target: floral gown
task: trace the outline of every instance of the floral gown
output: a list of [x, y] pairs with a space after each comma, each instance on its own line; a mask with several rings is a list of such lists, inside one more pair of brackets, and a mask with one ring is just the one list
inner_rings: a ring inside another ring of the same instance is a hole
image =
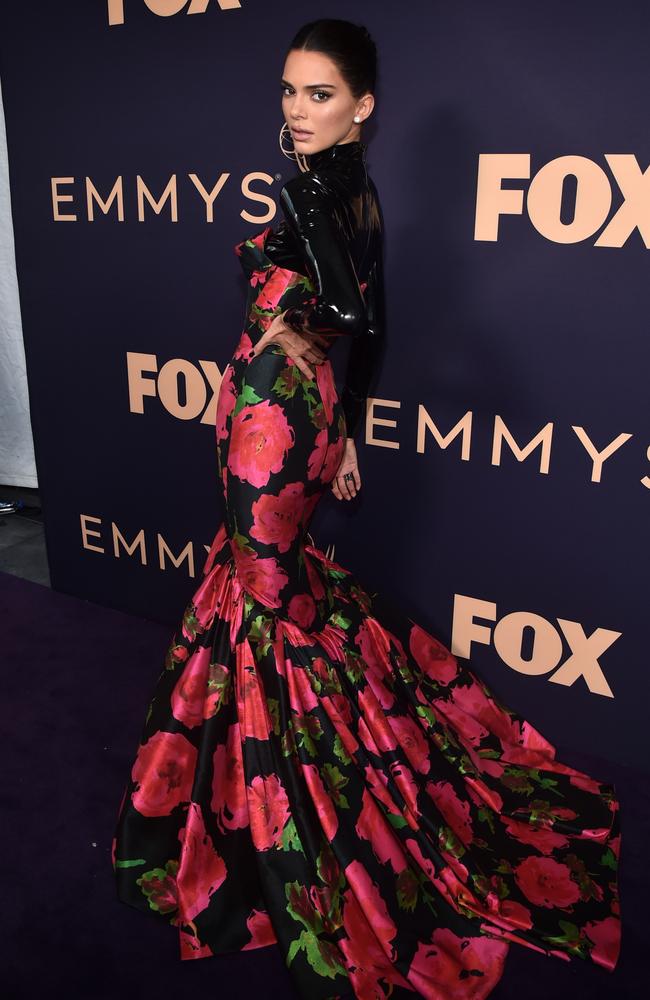
[[342, 456], [346, 424], [328, 359], [311, 381], [273, 344], [254, 359], [250, 350], [276, 315], [315, 290], [307, 277], [274, 264], [263, 249], [270, 227], [234, 247], [249, 281], [244, 331], [223, 379], [217, 409], [217, 459], [227, 516], [214, 538], [199, 585], [168, 648], [118, 814], [112, 855], [119, 899], [178, 928], [182, 960], [279, 944], [299, 994], [307, 1000], [353, 996], [362, 1000], [409, 995], [437, 1000], [487, 997], [502, 975], [511, 942], [563, 959], [589, 959], [612, 972], [621, 949], [618, 881], [619, 806], [614, 787], [555, 760], [555, 748], [530, 723], [500, 702], [479, 678], [418, 624], [382, 612], [350, 571], [327, 559], [306, 534], [315, 505], [332, 481]]

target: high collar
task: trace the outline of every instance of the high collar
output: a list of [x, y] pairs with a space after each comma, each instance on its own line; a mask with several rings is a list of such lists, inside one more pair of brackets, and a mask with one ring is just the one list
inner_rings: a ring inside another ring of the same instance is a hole
[[358, 159], [364, 160], [367, 145], [358, 139], [349, 142], [333, 144], [308, 156], [309, 169], [319, 169], [326, 165], [341, 166]]

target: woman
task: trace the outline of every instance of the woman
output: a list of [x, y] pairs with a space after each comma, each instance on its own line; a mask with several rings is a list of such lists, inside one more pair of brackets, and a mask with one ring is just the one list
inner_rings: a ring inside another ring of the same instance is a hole
[[[366, 29], [335, 19], [306, 24], [292, 43], [282, 73], [283, 110], [301, 169], [280, 192], [284, 220], [235, 246], [249, 282], [245, 329], [223, 379], [217, 413], [217, 452], [226, 516], [207, 557], [202, 580], [171, 643], [120, 809], [113, 854], [119, 898], [178, 927], [183, 960], [279, 943], [300, 995], [311, 1000], [349, 995], [365, 1000], [386, 996], [486, 998], [502, 975], [506, 953], [513, 942], [559, 958], [586, 958], [612, 971], [620, 946], [618, 891], [619, 814], [615, 788], [555, 760], [555, 749], [531, 724], [501, 703], [441, 642], [409, 620], [388, 623], [354, 576], [308, 543], [307, 529], [316, 503], [330, 485], [338, 499], [351, 499], [361, 488], [354, 439], [384, 329], [381, 214], [375, 186], [367, 174], [360, 126], [374, 110], [375, 49]], [[340, 336], [352, 338], [342, 399], [338, 397], [327, 352]]]

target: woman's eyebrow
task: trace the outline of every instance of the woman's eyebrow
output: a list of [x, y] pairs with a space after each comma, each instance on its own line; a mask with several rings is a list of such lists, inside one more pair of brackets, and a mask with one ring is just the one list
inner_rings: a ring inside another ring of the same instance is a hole
[[[305, 85], [305, 89], [316, 89], [329, 88], [336, 89], [336, 86], [331, 84], [323, 83], [324, 84], [319, 84]], [[287, 81], [281, 78], [281, 84], [285, 86], [294, 86]]]

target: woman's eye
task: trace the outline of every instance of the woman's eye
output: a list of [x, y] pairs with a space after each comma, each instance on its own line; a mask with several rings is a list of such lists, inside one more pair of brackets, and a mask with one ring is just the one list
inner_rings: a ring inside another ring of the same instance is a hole
[[[331, 96], [328, 92], [324, 91], [315, 91], [313, 96], [321, 95], [326, 101]], [[293, 88], [286, 86], [282, 86], [281, 89], [284, 95], [287, 96], [287, 92], [293, 93]], [[324, 101], [320, 100], [316, 103], [323, 103]]]

